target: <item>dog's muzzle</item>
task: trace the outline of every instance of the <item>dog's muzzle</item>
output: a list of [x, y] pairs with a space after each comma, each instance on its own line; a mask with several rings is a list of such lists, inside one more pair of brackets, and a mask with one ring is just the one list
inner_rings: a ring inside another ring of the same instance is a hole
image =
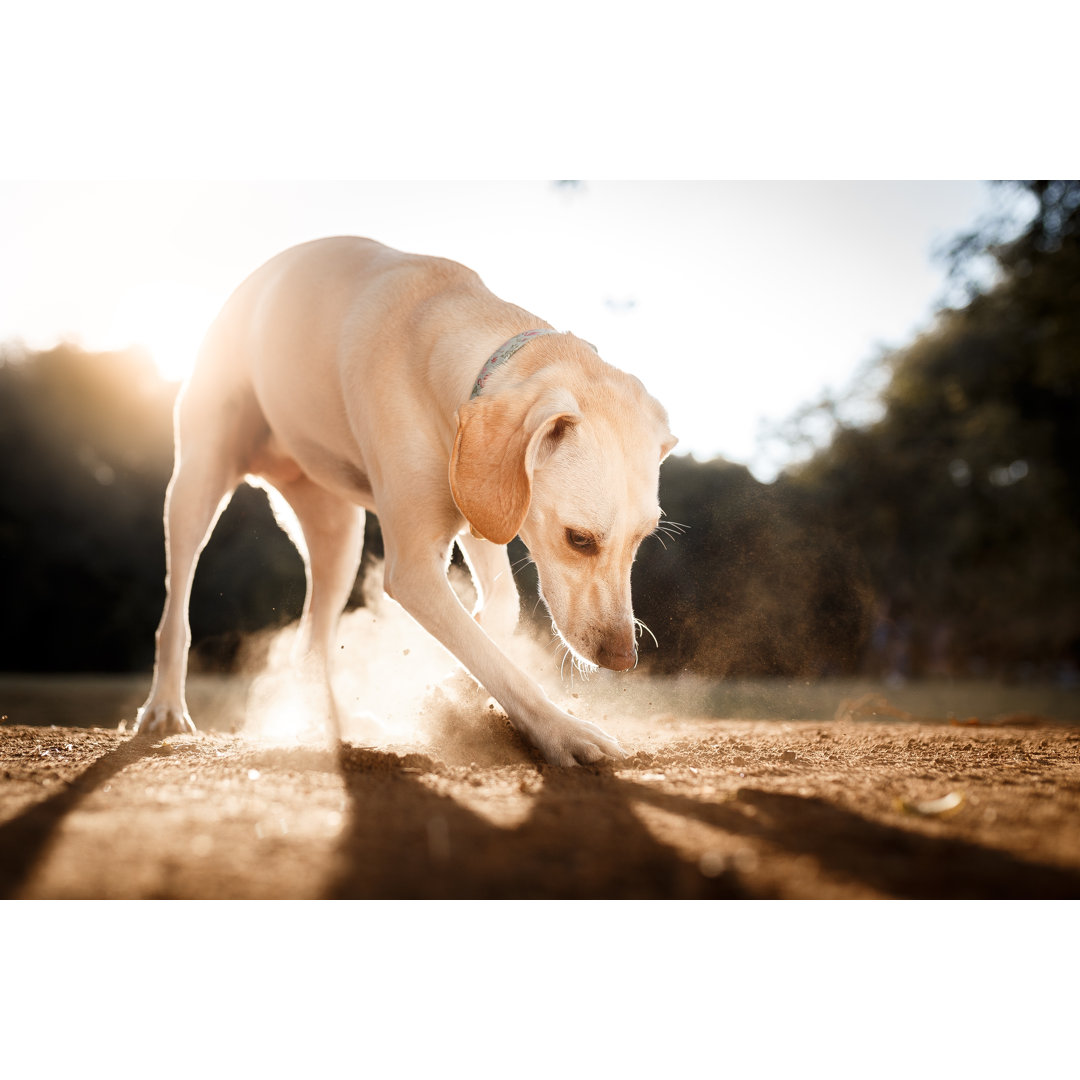
[[624, 671], [633, 668], [637, 662], [637, 651], [635, 646], [628, 651], [620, 647], [611, 648], [606, 644], [602, 644], [597, 654], [597, 662], [604, 668], [617, 671]]

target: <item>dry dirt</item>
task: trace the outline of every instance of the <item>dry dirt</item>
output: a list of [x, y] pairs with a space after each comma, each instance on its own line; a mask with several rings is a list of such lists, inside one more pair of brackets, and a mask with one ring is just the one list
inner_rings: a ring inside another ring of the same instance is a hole
[[[632, 755], [617, 765], [561, 771], [539, 763], [498, 714], [482, 708], [446, 710], [423, 730], [423, 748], [285, 745], [222, 730], [148, 741], [110, 728], [18, 724], [13, 714], [0, 727], [0, 896], [13, 898], [1080, 898], [1080, 726], [1072, 719], [1017, 713], [969, 722], [914, 716], [878, 697], [846, 699], [830, 719], [607, 718]], [[8, 687], [7, 700], [28, 700]]]

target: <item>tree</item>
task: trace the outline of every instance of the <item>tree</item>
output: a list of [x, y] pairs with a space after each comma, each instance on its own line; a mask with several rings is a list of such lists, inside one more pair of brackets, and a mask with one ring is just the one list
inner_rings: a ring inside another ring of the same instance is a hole
[[1014, 238], [1003, 238], [999, 222], [957, 241], [952, 253], [961, 262], [987, 252], [1000, 267], [997, 283], [974, 291], [964, 306], [942, 311], [932, 329], [886, 359], [889, 379], [881, 398], [885, 413], [879, 421], [863, 428], [837, 427], [830, 445], [785, 479], [826, 512], [853, 539], [864, 556], [884, 614], [878, 650], [892, 631], [906, 640], [907, 660], [913, 671], [1061, 671], [1080, 660], [1080, 617], [1074, 600], [1080, 593], [1080, 362], [1080, 181], [1035, 181], [1016, 186], [1038, 206], [1026, 228]]
[[[154, 633], [164, 598], [163, 498], [172, 463], [171, 410], [177, 386], [161, 382], [147, 356], [137, 352], [88, 353], [70, 344], [31, 355], [9, 348], [0, 355], [0, 590], [5, 602], [0, 628], [0, 662], [7, 671], [103, 671], [148, 670], [153, 658]], [[200, 563], [191, 606], [193, 635], [222, 662], [229, 661], [243, 631], [285, 621], [298, 613], [303, 594], [303, 572], [298, 555], [276, 525], [261, 492], [242, 488], [222, 519]]]

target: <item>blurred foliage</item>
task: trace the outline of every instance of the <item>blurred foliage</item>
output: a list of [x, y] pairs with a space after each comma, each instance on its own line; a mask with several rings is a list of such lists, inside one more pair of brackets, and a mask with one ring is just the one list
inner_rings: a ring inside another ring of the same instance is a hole
[[[0, 589], [6, 603], [0, 626], [0, 662], [6, 670], [41, 671], [145, 670], [152, 664], [155, 632], [164, 598], [163, 496], [172, 465], [171, 410], [177, 387], [161, 381], [147, 355], [136, 352], [89, 353], [69, 344], [31, 356], [11, 347], [0, 353]], [[192, 598], [192, 631], [211, 663], [229, 661], [242, 633], [297, 616], [302, 605], [304, 582], [300, 558], [274, 522], [263, 493], [244, 486], [225, 512], [199, 566]]]
[[831, 443], [782, 481], [806, 496], [864, 556], [880, 612], [864, 666], [902, 674], [991, 672], [1054, 675], [1075, 673], [1080, 647], [1080, 181], [1030, 181], [1011, 185], [1038, 205], [1032, 220], [1017, 237], [1000, 236], [1000, 221], [958, 240], [950, 255], [961, 262], [987, 252], [998, 265], [997, 283], [973, 294], [963, 307], [941, 311], [933, 329], [885, 359], [889, 378], [881, 397], [882, 419], [865, 427], [835, 425]]
[[[1007, 186], [1036, 207], [1026, 227], [1007, 232], [1003, 217], [957, 239], [945, 254], [957, 279], [971, 260], [993, 258], [998, 273], [993, 285], [967, 283], [963, 304], [941, 311], [934, 326], [908, 346], [866, 365], [857, 409], [829, 399], [794, 416], [786, 436], [793, 447], [818, 447], [806, 461], [767, 486], [738, 464], [674, 456], [661, 469], [661, 500], [666, 518], [685, 528], [678, 536], [658, 535], [643, 546], [634, 573], [636, 611], [660, 641], [643, 655], [654, 671], [711, 675], [940, 674], [1067, 675], [1080, 662], [1080, 413], [1080, 181], [1031, 181]], [[171, 409], [177, 386], [161, 382], [147, 356], [136, 352], [94, 354], [66, 344], [31, 356], [12, 346], [0, 352], [0, 586], [6, 601], [0, 632], [0, 663], [6, 670], [148, 670], [165, 591], [161, 508], [172, 460]], [[293, 620], [303, 604], [302, 561], [275, 522], [262, 492], [243, 486], [225, 512], [198, 566], [191, 606], [197, 665], [228, 668], [244, 633]], [[381, 548], [377, 522], [370, 518], [368, 538], [376, 556]], [[518, 575], [524, 593], [535, 580], [528, 568]]]

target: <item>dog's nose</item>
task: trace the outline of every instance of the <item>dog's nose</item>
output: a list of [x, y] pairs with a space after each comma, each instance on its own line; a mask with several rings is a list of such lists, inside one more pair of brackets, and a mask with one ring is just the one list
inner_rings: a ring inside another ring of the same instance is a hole
[[628, 652], [623, 646], [610, 647], [606, 644], [601, 644], [597, 656], [597, 661], [602, 667], [618, 671], [625, 671], [635, 666], [637, 661], [637, 652], [636, 647], [631, 646]]

